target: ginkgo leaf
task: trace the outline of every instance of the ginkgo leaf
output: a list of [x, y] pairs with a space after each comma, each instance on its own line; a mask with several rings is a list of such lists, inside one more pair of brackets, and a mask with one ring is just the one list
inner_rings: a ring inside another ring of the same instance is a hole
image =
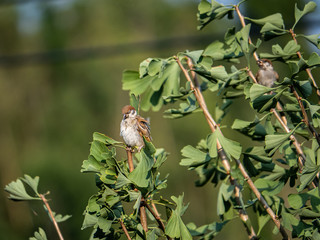
[[294, 11], [295, 18], [295, 22], [292, 28], [293, 29], [294, 29], [296, 25], [303, 16], [309, 13], [314, 11], [317, 6], [317, 4], [315, 2], [311, 1], [309, 2], [304, 6], [303, 10], [301, 10], [297, 7], [297, 3], [295, 6], [295, 13]]

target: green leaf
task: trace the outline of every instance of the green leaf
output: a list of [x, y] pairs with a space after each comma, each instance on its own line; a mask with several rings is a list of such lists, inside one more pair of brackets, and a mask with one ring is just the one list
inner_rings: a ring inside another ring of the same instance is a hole
[[189, 145], [186, 145], [181, 151], [183, 157], [186, 157], [181, 160], [180, 165], [185, 166], [197, 166], [201, 164], [203, 164], [207, 162], [211, 159], [209, 155], [206, 153]]
[[33, 197], [28, 194], [25, 189], [25, 187], [20, 179], [15, 180], [17, 181], [13, 181], [7, 185], [6, 185], [4, 190], [8, 192], [10, 195], [9, 194], [9, 199], [18, 201], [37, 200], [41, 200], [41, 198], [39, 197]]
[[139, 163], [135, 169], [129, 174], [128, 179], [135, 183], [138, 186], [144, 188], [148, 187], [151, 176], [151, 172], [150, 171], [153, 166], [154, 162], [154, 161], [153, 157], [147, 155], [144, 150], [137, 154], [136, 155], [139, 161]]
[[97, 224], [102, 231], [106, 234], [110, 233], [110, 229], [113, 222], [112, 220], [108, 220], [101, 216], [98, 219]]
[[259, 97], [265, 94], [266, 93], [272, 92], [271, 91], [275, 88], [269, 88], [259, 84], [253, 84], [251, 88], [250, 89], [250, 97], [251, 101], [253, 101]]
[[[60, 214], [57, 214], [53, 211], [51, 211], [56, 222], [59, 222], [57, 223], [65, 221], [72, 217], [72, 215], [66, 215], [64, 216]], [[44, 204], [43, 206], [49, 217], [52, 222], [52, 220], [51, 216], [46, 206]]]
[[271, 39], [285, 34], [286, 32], [286, 30], [282, 28], [276, 26], [272, 24], [267, 22], [261, 29], [260, 32], [261, 33], [264, 40], [266, 40], [266, 41]]
[[264, 210], [259, 209], [258, 214], [258, 223], [259, 227], [257, 235], [260, 235], [261, 231], [263, 228], [271, 218], [269, 214], [263, 209]]
[[311, 116], [315, 115], [320, 109], [320, 106], [318, 105], [313, 105], [307, 101], [305, 99], [305, 102], [307, 102]]
[[267, 23], [271, 24], [277, 27], [278, 28], [284, 28], [284, 23], [282, 17], [283, 16], [279, 13], [275, 13], [275, 14], [270, 15], [266, 17], [259, 19], [253, 19], [246, 17], [244, 18], [258, 25], [265, 25]]
[[320, 47], [320, 40], [319, 38], [320, 34], [308, 35], [304, 35], [300, 34], [302, 35], [298, 35], [305, 38], [306, 39], [319, 49]]
[[221, 216], [225, 214], [225, 202], [227, 202], [233, 194], [234, 190], [234, 186], [232, 185], [228, 185], [223, 182], [220, 187], [219, 190], [218, 194], [217, 209], [217, 214]]
[[302, 194], [290, 194], [288, 197], [288, 201], [290, 205], [293, 209], [299, 209], [304, 206], [305, 203], [309, 198], [308, 194], [300, 193]]
[[219, 60], [224, 58], [225, 52], [224, 47], [224, 43], [221, 42], [216, 40], [217, 41], [215, 41], [206, 47], [202, 54], [204, 56], [208, 56], [212, 58], [214, 59], [212, 60]]
[[37, 176], [34, 178], [30, 177], [30, 176], [26, 174], [25, 173], [24, 178], [19, 178], [23, 181], [29, 186], [30, 186], [37, 196], [39, 195], [38, 191], [39, 177]]
[[174, 238], [178, 238], [184, 240], [192, 240], [192, 237], [189, 231], [183, 222], [181, 218], [187, 207], [183, 205], [183, 195], [180, 195], [178, 198], [174, 197], [175, 196], [171, 197], [174, 202], [175, 202], [177, 206], [175, 210], [173, 210], [165, 228], [165, 232], [169, 237]]
[[34, 233], [34, 237], [30, 237], [29, 240], [47, 240], [47, 237], [45, 231], [41, 228], [39, 226], [38, 232], [36, 232]]
[[82, 165], [81, 168], [81, 172], [83, 173], [87, 173], [91, 172], [95, 173], [99, 173], [104, 167], [101, 163], [96, 160], [93, 156], [89, 156], [88, 159], [89, 160], [84, 160]]
[[127, 70], [123, 72], [122, 79], [123, 87], [122, 85], [123, 90], [130, 90], [130, 94], [139, 95], [146, 91], [146, 90], [150, 85], [152, 78], [153, 77], [149, 76], [142, 78], [139, 77], [139, 73], [137, 71], [133, 71]]
[[307, 61], [307, 65], [310, 67], [315, 66], [319, 66], [320, 64], [320, 57], [317, 53], [313, 52], [310, 56], [308, 60]]
[[294, 40], [290, 40], [283, 49], [279, 44], [272, 45], [272, 54], [268, 53], [261, 53], [260, 56], [262, 58], [277, 59], [282, 58], [283, 60], [287, 60], [294, 57], [296, 58], [296, 52], [300, 50], [300, 45], [297, 44]]
[[265, 139], [265, 149], [267, 150], [272, 149], [278, 147], [288, 139], [293, 133], [294, 132], [290, 132], [290, 133], [283, 134], [267, 135]]
[[301, 10], [297, 7], [297, 3], [295, 6], [295, 23], [292, 28], [293, 29], [294, 29], [296, 25], [303, 16], [309, 13], [314, 11], [317, 5], [315, 2], [309, 1], [311, 2], [309, 2], [304, 6], [303, 10]]
[[97, 161], [102, 162], [102, 160], [106, 160], [107, 159], [107, 155], [104, 153], [110, 153], [111, 155], [111, 152], [103, 142], [98, 141], [94, 140], [91, 144], [90, 153], [90, 155], [94, 157]]
[[134, 96], [136, 95], [132, 94], [130, 96], [130, 105], [133, 106], [138, 112], [139, 107], [139, 105], [140, 97], [138, 96]]
[[225, 81], [229, 79], [229, 76], [227, 72], [226, 71], [224, 66], [215, 66], [217, 67], [212, 67], [210, 70], [210, 71], [212, 78], [219, 80], [221, 80]]
[[265, 179], [259, 178], [254, 183], [254, 184], [259, 190], [259, 191], [263, 193], [263, 195], [274, 196], [280, 193], [282, 189], [284, 186], [284, 182], [280, 181], [273, 181]]
[[170, 118], [175, 119], [183, 117], [188, 115], [194, 113], [202, 111], [198, 106], [196, 99], [194, 95], [195, 94], [192, 94], [188, 96], [185, 102], [180, 103], [179, 108], [180, 109], [169, 109], [164, 112], [164, 117], [166, 118]]
[[205, 0], [202, 0], [198, 6], [198, 12], [197, 16], [200, 23], [200, 24], [197, 29], [201, 29], [203, 28], [209, 23], [214, 20], [217, 20], [222, 18], [227, 15], [230, 17], [234, 9], [233, 7], [225, 6], [221, 4], [214, 0], [211, 1], [211, 4]]
[[305, 81], [294, 81], [294, 86], [299, 89], [300, 92], [302, 93], [303, 97], [307, 98], [308, 97], [312, 94], [312, 88], [311, 83], [307, 80]]
[[222, 222], [215, 222], [205, 225], [201, 226], [197, 228], [195, 224], [193, 223], [186, 224], [190, 232], [193, 237], [198, 237], [196, 236], [203, 237], [200, 239], [211, 239], [219, 234], [223, 228], [229, 221], [230, 220], [226, 220]]
[[221, 132], [218, 130], [213, 133], [208, 135], [207, 142], [208, 147], [210, 156], [213, 158], [217, 157], [217, 141], [218, 139], [220, 143], [225, 152], [228, 156], [230, 159], [230, 156], [235, 157], [233, 158], [239, 159], [241, 154], [242, 149], [241, 145], [237, 142], [229, 139], [223, 136]]
[[98, 141], [103, 143], [109, 145], [121, 144], [122, 142], [117, 141], [109, 137], [104, 134], [98, 132], [94, 132], [93, 135], [93, 139], [94, 141]]
[[96, 225], [98, 221], [98, 217], [94, 214], [86, 213], [84, 219], [81, 229], [82, 230], [86, 229], [87, 228], [92, 227]]
[[115, 186], [115, 189], [118, 189], [126, 185], [131, 184], [133, 183], [125, 176], [120, 172], [119, 172]]
[[283, 226], [290, 231], [292, 231], [292, 226], [298, 226], [299, 222], [299, 220], [295, 218], [292, 214], [288, 213], [285, 211], [282, 212]]
[[274, 94], [263, 95], [259, 97], [252, 101], [252, 105], [254, 109], [257, 109], [259, 113], [264, 113], [262, 112], [268, 111], [276, 106], [277, 103], [281, 96], [282, 96], [283, 92], [287, 91], [287, 89], [285, 87]]

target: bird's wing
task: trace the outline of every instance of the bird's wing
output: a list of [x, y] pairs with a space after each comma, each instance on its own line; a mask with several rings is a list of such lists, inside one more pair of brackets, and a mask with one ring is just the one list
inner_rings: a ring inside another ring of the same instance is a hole
[[152, 141], [150, 130], [149, 122], [147, 120], [140, 116], [137, 116], [138, 126], [138, 130], [140, 135], [146, 138], [147, 141]]

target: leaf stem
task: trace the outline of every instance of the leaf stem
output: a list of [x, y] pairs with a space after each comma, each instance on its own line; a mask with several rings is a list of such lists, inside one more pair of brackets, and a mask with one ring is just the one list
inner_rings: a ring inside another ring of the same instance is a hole
[[57, 222], [55, 219], [49, 204], [48, 201], [43, 194], [39, 194], [39, 196], [45, 205], [49, 213], [51, 219], [53, 223], [58, 234], [60, 240], [64, 240], [64, 239], [61, 232]]

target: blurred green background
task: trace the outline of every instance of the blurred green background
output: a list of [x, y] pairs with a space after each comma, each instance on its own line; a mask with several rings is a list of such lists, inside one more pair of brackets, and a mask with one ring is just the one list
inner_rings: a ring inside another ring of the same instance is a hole
[[[99, 131], [120, 141], [119, 126], [121, 119], [121, 107], [129, 103], [128, 93], [121, 90], [121, 79], [123, 70], [130, 69], [137, 70], [140, 62], [149, 57], [169, 57], [180, 51], [203, 49], [216, 39], [222, 40], [227, 28], [237, 21], [222, 20], [211, 24], [202, 31], [197, 31], [196, 13], [198, 1], [194, 0], [49, 0], [45, 1], [25, 0], [1, 0], [0, 6], [0, 181], [2, 189], [11, 181], [25, 174], [40, 176], [40, 192], [50, 191], [51, 206], [55, 212], [73, 215], [68, 221], [60, 224], [65, 239], [89, 239], [90, 230], [80, 231], [83, 219], [82, 214], [89, 197], [96, 192], [94, 174], [80, 174], [81, 162], [87, 158], [93, 131]], [[199, 225], [218, 220], [215, 208], [217, 190], [210, 184], [202, 188], [194, 188], [195, 174], [179, 165], [181, 148], [187, 144], [195, 145], [210, 132], [201, 113], [183, 119], [175, 120], [164, 119], [161, 112], [155, 113], [149, 112], [140, 114], [151, 119], [152, 134], [155, 146], [164, 148], [171, 154], [161, 170], [163, 175], [170, 174], [165, 198], [185, 192], [185, 203], [190, 202], [190, 206], [184, 217], [185, 222], [194, 222]], [[18, 240], [27, 239], [40, 227], [44, 228], [50, 240], [58, 238], [40, 204], [15, 203], [8, 200], [5, 192], [0, 190], [0, 239]], [[301, 1], [285, 0], [251, 1], [243, 5], [242, 10], [244, 14], [253, 18], [260, 18], [276, 12], [282, 12], [287, 27], [292, 25], [294, 4]], [[217, 239], [230, 239], [236, 233], [239, 240], [248, 238], [240, 222], [236, 220], [228, 224]], [[299, 30], [308, 33], [319, 33], [319, 7], [318, 12], [309, 17], [301, 24]], [[246, 112], [238, 103], [222, 124], [230, 124], [234, 116], [250, 118]], [[210, 110], [214, 113], [215, 105], [215, 97], [207, 95]], [[241, 135], [226, 130], [226, 134], [235, 139]], [[270, 233], [272, 224], [264, 232], [271, 239]], [[270, 51], [270, 45], [265, 44], [266, 51]], [[232, 4], [232, 0], [220, 2]], [[125, 153], [119, 152], [119, 160]]]

